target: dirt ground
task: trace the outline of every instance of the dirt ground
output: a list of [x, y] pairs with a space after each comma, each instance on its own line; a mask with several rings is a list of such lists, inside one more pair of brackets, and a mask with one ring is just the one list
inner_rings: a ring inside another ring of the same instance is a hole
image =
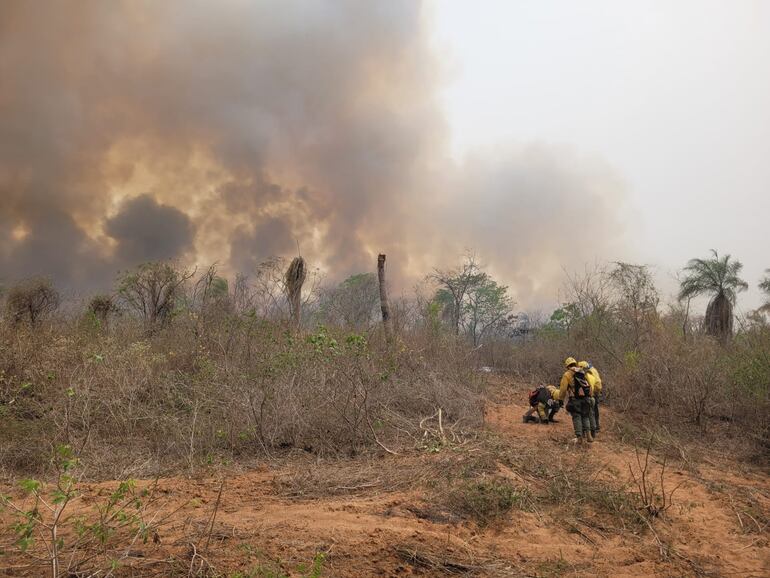
[[[429, 461], [435, 467], [444, 451], [461, 457], [449, 467], [462, 463], [464, 449], [440, 448], [372, 459], [334, 463], [303, 461], [227, 474], [222, 485], [219, 477], [192, 479], [184, 477], [160, 479], [157, 483], [157, 516], [164, 521], [153, 540], [132, 545], [114, 576], [188, 576], [208, 567], [210, 574], [225, 576], [311, 576], [314, 561], [324, 577], [472, 575], [476, 576], [719, 576], [770, 577], [770, 534], [765, 522], [770, 516], [770, 481], [765, 473], [734, 462], [690, 464], [683, 460], [673, 461], [666, 472], [664, 487], [675, 492], [672, 507], [641, 532], [603, 531], [600, 524], [565, 522], [557, 508], [546, 505], [527, 512], [514, 508], [502, 520], [486, 528], [431, 507], [430, 479], [411, 484]], [[557, 448], [556, 457], [567, 466], [586, 459], [603, 479], [619, 484], [633, 482], [628, 468], [637, 463], [633, 446], [618, 441], [612, 411], [604, 409], [602, 436], [585, 451], [572, 445], [570, 417], [562, 413], [559, 422], [548, 426], [522, 423], [527, 387], [500, 379], [501, 392], [486, 412], [487, 427], [506, 443], [520, 446]], [[44, 576], [43, 566], [30, 568], [18, 555], [0, 556], [1, 576]], [[79, 500], [83, 508], [115, 490], [116, 482], [86, 485]], [[521, 476], [512, 468], [500, 464], [499, 473], [516, 481]]]

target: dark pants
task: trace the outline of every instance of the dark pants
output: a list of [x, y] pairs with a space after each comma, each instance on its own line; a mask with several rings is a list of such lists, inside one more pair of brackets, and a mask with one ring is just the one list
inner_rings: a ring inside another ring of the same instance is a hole
[[599, 410], [600, 401], [600, 397], [598, 395], [594, 398], [595, 400], [594, 406], [593, 408], [595, 425], [596, 427], [596, 431], [600, 431]]
[[558, 404], [553, 404], [547, 411], [548, 415], [548, 419], [552, 421], [554, 417], [558, 412], [560, 408]]
[[572, 397], [568, 404], [568, 410], [572, 416], [573, 426], [576, 437], [581, 438], [585, 432], [591, 432], [590, 417], [591, 406], [590, 403], [589, 398], [578, 398]]

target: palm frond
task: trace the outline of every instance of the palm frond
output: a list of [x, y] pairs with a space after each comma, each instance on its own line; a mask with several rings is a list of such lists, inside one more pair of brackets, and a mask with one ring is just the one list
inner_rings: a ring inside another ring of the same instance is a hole
[[765, 293], [766, 299], [765, 303], [761, 306], [760, 306], [759, 310], [763, 312], [770, 312], [770, 269], [765, 269], [766, 276], [762, 279], [758, 285], [761, 291]]
[[767, 293], [767, 294], [770, 299], [770, 269], [765, 270], [766, 276], [759, 282], [759, 287], [763, 292]]
[[733, 307], [736, 302], [738, 292], [746, 290], [749, 285], [739, 277], [743, 264], [728, 253], [720, 257], [717, 251], [712, 249], [710, 258], [703, 259], [697, 258], [691, 259], [683, 270], [685, 274], [680, 283], [679, 300], [706, 294], [712, 295], [706, 311], [705, 322], [707, 333], [717, 337], [724, 342], [729, 339], [733, 331]]
[[732, 259], [731, 255], [727, 254], [720, 257], [717, 251], [711, 250], [712, 258], [706, 259], [695, 258], [690, 260], [684, 269], [685, 275], [681, 282], [679, 296], [680, 300], [689, 298], [704, 294], [724, 295], [734, 305], [737, 293], [748, 289], [748, 284], [738, 277], [743, 267], [740, 261]]

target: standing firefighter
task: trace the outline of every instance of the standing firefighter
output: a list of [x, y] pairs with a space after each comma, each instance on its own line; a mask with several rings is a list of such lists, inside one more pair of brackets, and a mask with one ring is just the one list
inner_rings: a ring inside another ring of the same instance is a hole
[[557, 388], [551, 385], [541, 386], [529, 393], [529, 401], [530, 407], [523, 417], [524, 424], [532, 421], [536, 421], [532, 414], [537, 412], [540, 424], [546, 424], [554, 420], [553, 417], [558, 411], [560, 407], [558, 399], [559, 391]]
[[578, 365], [577, 361], [572, 357], [568, 357], [565, 361], [566, 370], [561, 378], [559, 392], [559, 399], [563, 401], [569, 394], [569, 398], [566, 407], [572, 418], [575, 435], [575, 441], [583, 445], [587, 442], [593, 442], [591, 431], [590, 413], [591, 409], [590, 401], [591, 393], [590, 385], [583, 370]]
[[602, 389], [602, 382], [599, 373], [591, 363], [586, 361], [581, 361], [577, 364], [584, 372], [591, 388], [591, 402], [590, 422], [592, 435], [595, 439], [600, 429], [599, 416], [599, 406]]

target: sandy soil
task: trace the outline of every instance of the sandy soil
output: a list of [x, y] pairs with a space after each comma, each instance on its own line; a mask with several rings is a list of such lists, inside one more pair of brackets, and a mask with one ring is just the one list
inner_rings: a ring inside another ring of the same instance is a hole
[[[770, 481], [764, 473], [729, 463], [692, 466], [680, 461], [668, 467], [665, 484], [669, 492], [679, 485], [671, 508], [644, 533], [602, 532], [590, 524], [574, 529], [546, 508], [531, 512], [512, 511], [503, 522], [481, 531], [475, 524], [430, 509], [430, 498], [424, 489], [400, 488], [398, 484], [383, 486], [379, 473], [396, 467], [419, 476], [421, 460], [432, 459], [425, 452], [404, 456], [386, 455], [362, 465], [367, 475], [353, 482], [332, 487], [327, 491], [287, 492], [285, 480], [304, 474], [291, 468], [314, 468], [309, 460], [294, 466], [264, 467], [226, 477], [213, 529], [209, 523], [221, 485], [219, 479], [166, 478], [158, 481], [158, 516], [166, 519], [154, 541], [134, 544], [116, 575], [139, 576], [186, 576], [207, 563], [221, 576], [307, 576], [316, 553], [324, 552], [323, 577], [476, 575], [480, 576], [770, 576], [770, 534], [761, 521], [770, 518]], [[635, 449], [614, 439], [612, 411], [604, 410], [602, 438], [585, 451], [571, 445], [571, 426], [567, 415], [561, 414], [559, 423], [546, 426], [522, 423], [526, 386], [506, 384], [506, 391], [487, 411], [487, 426], [511, 443], [556, 446], [567, 463], [587, 459], [600, 466], [601, 475], [618, 483], [630, 482], [629, 464], [635, 464]], [[43, 576], [43, 567], [27, 568], [17, 556], [0, 556], [0, 576]], [[77, 507], [88, 507], [113, 491], [117, 483], [88, 484]], [[515, 478], [517, 474], [501, 466], [501, 473]]]

